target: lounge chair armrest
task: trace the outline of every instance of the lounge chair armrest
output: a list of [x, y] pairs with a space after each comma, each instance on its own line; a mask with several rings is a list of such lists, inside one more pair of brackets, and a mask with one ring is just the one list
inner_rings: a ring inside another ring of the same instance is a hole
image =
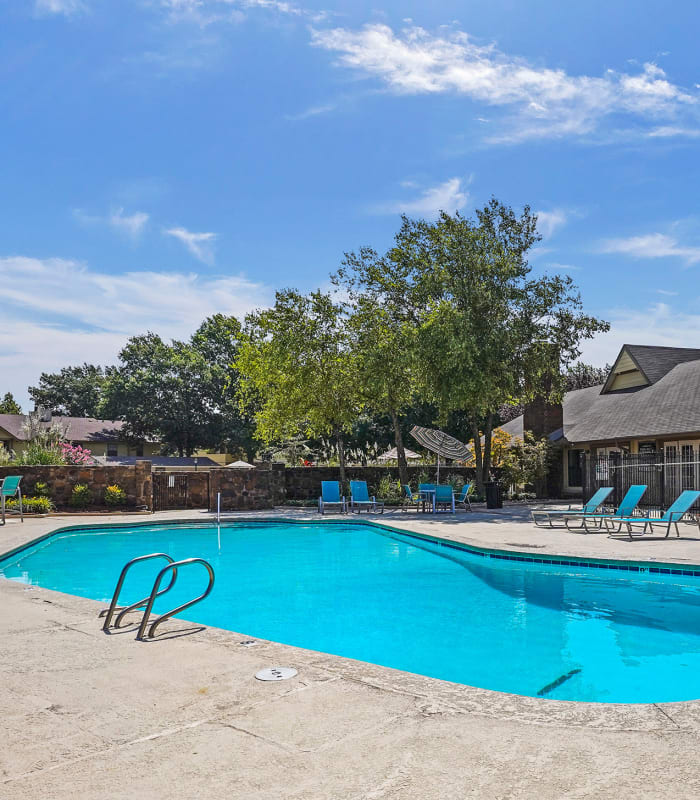
[[668, 521], [675, 522], [680, 521], [687, 512], [683, 511], [684, 512], [678, 511], [670, 512]]

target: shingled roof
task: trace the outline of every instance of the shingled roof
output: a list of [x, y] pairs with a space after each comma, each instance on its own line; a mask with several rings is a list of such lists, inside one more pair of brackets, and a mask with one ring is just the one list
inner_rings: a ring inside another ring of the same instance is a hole
[[[578, 444], [641, 438], [658, 438], [700, 433], [700, 349], [652, 347], [624, 345], [647, 378], [650, 384], [623, 391], [604, 391], [605, 384], [569, 392], [565, 395], [563, 404], [564, 438], [570, 444]], [[522, 416], [501, 426], [512, 435], [522, 436], [523, 420]]]
[[[66, 429], [66, 438], [72, 441], [85, 442], [95, 442], [116, 441], [120, 439], [123, 422], [79, 417], [55, 416], [51, 421], [37, 423], [42, 427], [48, 429], [52, 425], [57, 424]], [[25, 428], [29, 419], [28, 415], [16, 414], [0, 414], [0, 429], [4, 429], [14, 439], [21, 441], [26, 441], [28, 437]]]

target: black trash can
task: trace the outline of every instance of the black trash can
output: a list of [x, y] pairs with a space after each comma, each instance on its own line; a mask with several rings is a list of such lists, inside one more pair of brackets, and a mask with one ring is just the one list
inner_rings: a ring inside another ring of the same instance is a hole
[[486, 505], [487, 509], [498, 509], [503, 507], [502, 494], [500, 483], [494, 481], [484, 483], [486, 499]]

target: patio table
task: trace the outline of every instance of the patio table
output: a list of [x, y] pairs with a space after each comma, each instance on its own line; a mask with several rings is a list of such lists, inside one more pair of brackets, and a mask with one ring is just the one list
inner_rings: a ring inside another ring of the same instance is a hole
[[422, 502], [422, 509], [425, 513], [425, 508], [426, 502], [430, 502], [431, 506], [432, 513], [435, 513], [436, 509], [436, 489], [423, 489], [418, 492], [420, 498]]

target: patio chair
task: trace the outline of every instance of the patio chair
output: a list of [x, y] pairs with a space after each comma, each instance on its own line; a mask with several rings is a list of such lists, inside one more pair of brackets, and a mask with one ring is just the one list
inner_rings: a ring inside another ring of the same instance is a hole
[[367, 482], [356, 480], [350, 482], [350, 491], [351, 495], [350, 502], [350, 508], [351, 514], [357, 506], [358, 515], [363, 507], [373, 511], [379, 510], [382, 514], [384, 510], [384, 501], [377, 500], [375, 496], [369, 497], [368, 492]]
[[422, 500], [419, 493], [414, 494], [408, 484], [402, 485], [404, 493], [403, 501], [401, 507], [403, 511], [407, 511], [410, 507], [415, 507], [417, 512], [419, 510]]
[[472, 508], [469, 495], [471, 494], [474, 485], [473, 483], [465, 484], [459, 496], [455, 499], [455, 503], [462, 506], [463, 510], [468, 511], [466, 510], [472, 511]]
[[326, 506], [340, 506], [341, 513], [347, 513], [347, 505], [345, 497], [341, 496], [340, 481], [321, 481], [321, 488], [322, 492], [319, 498], [319, 513], [325, 514]]
[[[603, 514], [599, 513], [589, 514], [583, 514], [579, 513], [578, 517], [582, 523], [578, 528], [583, 528], [587, 533], [590, 532], [588, 526], [588, 521], [597, 521], [599, 531], [604, 524], [606, 529], [609, 533], [608, 523], [613, 525], [619, 522], [618, 531], [620, 530], [623, 523], [620, 521], [631, 517], [647, 488], [647, 485], [632, 485], [627, 491], [616, 511], [611, 514]], [[574, 514], [564, 518], [567, 529], [572, 530], [569, 523], [572, 518], [576, 518]]]
[[6, 499], [11, 498], [18, 497], [19, 503], [19, 508], [21, 521], [23, 522], [23, 504], [20, 483], [23, 476], [6, 476], [0, 485], [0, 500], [2, 523], [4, 526], [6, 519]]
[[[662, 516], [658, 519], [653, 519], [649, 517], [630, 517], [617, 520], [620, 524], [617, 531], [611, 531], [611, 533], [620, 533], [622, 524], [626, 524], [628, 537], [633, 539], [632, 530], [633, 525], [643, 525], [641, 536], [645, 534], [648, 526], [652, 534], [654, 525], [666, 525], [666, 531], [665, 538], [668, 538], [672, 525], [675, 526], [677, 537], [680, 537], [678, 524], [700, 497], [700, 491], [692, 490], [684, 490]], [[700, 521], [697, 522], [700, 528]]]
[[445, 507], [454, 514], [455, 512], [455, 498], [453, 489], [451, 485], [437, 485], [435, 499], [436, 511], [441, 507]]
[[562, 518], [562, 521], [568, 515], [572, 514], [578, 516], [596, 514], [607, 498], [613, 491], [613, 487], [600, 487], [594, 494], [580, 509], [572, 509], [571, 505], [567, 510], [531, 509], [531, 514], [532, 520], [538, 527], [546, 527], [541, 525], [539, 520], [543, 518], [548, 523], [550, 528], [555, 527], [552, 523], [552, 518]]
[[418, 494], [424, 511], [425, 509], [425, 503], [429, 502], [432, 507], [433, 501], [433, 497], [432, 493], [436, 491], [436, 484], [428, 483], [420, 483], [418, 486]]

